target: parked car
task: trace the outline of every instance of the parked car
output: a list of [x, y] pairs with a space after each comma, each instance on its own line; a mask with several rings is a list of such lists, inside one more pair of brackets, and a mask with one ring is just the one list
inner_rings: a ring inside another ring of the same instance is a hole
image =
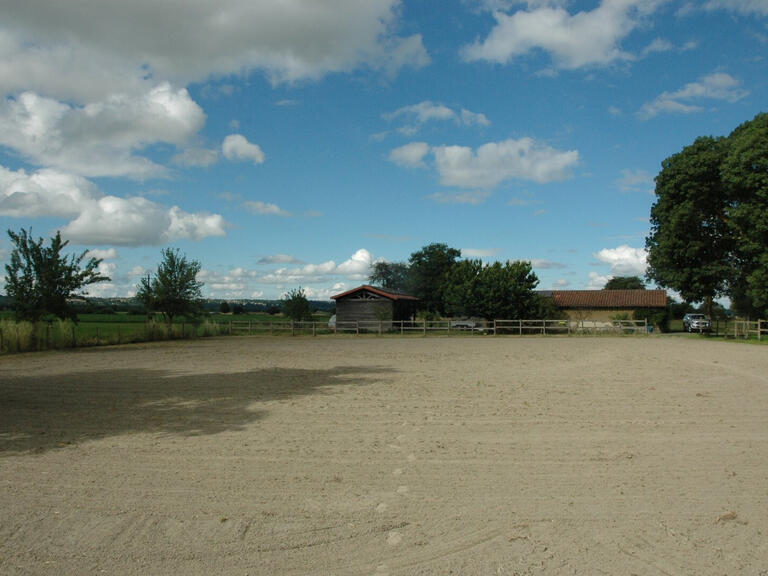
[[471, 319], [465, 319], [463, 320], [455, 320], [450, 322], [450, 329], [455, 330], [482, 330], [482, 323], [479, 321]]
[[695, 313], [688, 313], [683, 318], [683, 327], [686, 332], [708, 332], [711, 328], [711, 323], [709, 318], [703, 314]]

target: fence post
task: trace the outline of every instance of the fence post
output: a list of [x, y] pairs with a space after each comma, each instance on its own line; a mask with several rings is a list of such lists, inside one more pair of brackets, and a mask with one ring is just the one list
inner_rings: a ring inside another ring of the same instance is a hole
[[76, 342], [75, 327], [73, 324], [71, 331], [72, 329], [72, 344], [73, 348], [76, 347]]
[[760, 318], [758, 321], [758, 341], [761, 341], [762, 329], [762, 321]]
[[359, 320], [356, 320], [356, 335], [359, 335]]
[[425, 318], [423, 322], [423, 336], [426, 336], [427, 330], [427, 319]]
[[313, 337], [316, 336], [316, 322], [313, 321], [312, 324], [312, 333]]
[[248, 327], [248, 335], [251, 336], [252, 334], [252, 322], [253, 321], [249, 320]]
[[121, 344], [121, 336], [120, 325], [118, 322], [117, 329], [117, 340], [118, 344]]

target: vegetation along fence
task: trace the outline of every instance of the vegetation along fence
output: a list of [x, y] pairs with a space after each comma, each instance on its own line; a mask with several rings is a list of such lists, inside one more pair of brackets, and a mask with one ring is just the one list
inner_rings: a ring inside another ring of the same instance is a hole
[[[169, 326], [162, 322], [82, 322], [77, 324], [67, 321], [42, 322], [35, 324], [5, 320], [0, 321], [0, 353], [81, 347], [176, 339], [186, 339], [212, 336], [245, 335], [341, 335], [384, 334], [425, 336], [430, 335], [497, 335], [501, 336], [560, 335], [610, 335], [647, 334], [651, 331], [646, 320], [617, 320], [606, 322], [583, 320], [520, 319], [487, 321], [473, 320], [443, 320], [339, 322], [332, 326], [326, 321], [299, 322], [277, 321], [208, 320], [194, 323], [181, 322]], [[738, 320], [733, 322], [733, 329], [727, 337], [759, 340], [768, 335], [768, 320], [748, 321]]]

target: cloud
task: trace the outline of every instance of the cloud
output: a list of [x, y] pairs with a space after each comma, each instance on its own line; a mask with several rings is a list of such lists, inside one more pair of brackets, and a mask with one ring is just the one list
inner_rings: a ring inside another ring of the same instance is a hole
[[459, 197], [454, 194], [439, 193], [432, 195], [433, 199], [443, 202], [479, 203], [487, 197], [486, 191], [508, 180], [526, 180], [542, 183], [562, 180], [570, 177], [571, 170], [578, 164], [579, 155], [576, 150], [560, 151], [529, 138], [483, 144], [477, 150], [459, 145], [430, 147], [425, 142], [414, 142], [392, 150], [389, 156], [390, 161], [405, 167], [424, 167], [427, 156], [431, 154], [442, 185], [461, 188], [474, 189], [473, 193]]
[[589, 272], [588, 277], [588, 281], [586, 289], [595, 290], [602, 290], [607, 283], [613, 277], [610, 275], [601, 275], [595, 272]]
[[176, 206], [168, 207], [140, 197], [123, 198], [102, 194], [93, 183], [81, 177], [49, 169], [28, 173], [24, 170], [12, 171], [0, 166], [0, 215], [15, 217], [56, 217], [73, 219], [61, 229], [63, 236], [77, 244], [125, 245], [130, 246], [159, 244], [178, 239], [198, 240], [210, 236], [225, 236], [226, 223], [221, 215], [202, 212], [189, 214]]
[[497, 22], [487, 37], [463, 48], [462, 55], [465, 61], [485, 61], [501, 64], [506, 64], [517, 58], [538, 50], [548, 53], [557, 68], [571, 70], [589, 66], [605, 66], [617, 61], [632, 60], [633, 56], [623, 51], [620, 44], [639, 24], [644, 16], [654, 11], [659, 2], [654, 0], [644, 2], [639, 0], [603, 0], [598, 7], [588, 12], [584, 11], [571, 15], [565, 8], [554, 3], [530, 2], [528, 9], [507, 14], [508, 6], [497, 5], [492, 15]]
[[107, 249], [92, 249], [87, 251], [87, 257], [105, 260], [118, 258], [118, 254], [117, 250], [113, 248]]
[[568, 178], [571, 170], [578, 162], [578, 152], [573, 150], [569, 151], [561, 151], [536, 142], [528, 137], [518, 140], [509, 140], [484, 144], [476, 150], [462, 146], [440, 146], [432, 148], [436, 167], [442, 185], [466, 188], [476, 188], [487, 189], [492, 188], [507, 180], [528, 180], [540, 183], [562, 180]]
[[745, 15], [768, 16], [768, 3], [764, 0], [710, 0], [704, 5], [707, 10], [716, 10], [720, 9], [733, 11]]
[[638, 113], [641, 118], [647, 119], [652, 118], [662, 113], [680, 113], [685, 114], [699, 112], [703, 110], [699, 103], [703, 100], [709, 100], [724, 101], [732, 103], [742, 99], [749, 94], [747, 90], [740, 88], [740, 82], [729, 74], [721, 72], [716, 72], [701, 78], [696, 82], [691, 82], [675, 92], [664, 92], [652, 101], [644, 104]]
[[74, 106], [31, 92], [25, 92], [0, 102], [0, 144], [17, 152], [30, 163], [87, 177], [120, 176], [139, 180], [166, 175], [166, 169], [135, 153], [157, 143], [184, 145], [205, 123], [205, 113], [190, 97], [186, 89], [174, 89], [169, 83], [163, 83], [134, 98], [119, 94], [82, 106]]
[[365, 279], [370, 275], [373, 258], [370, 252], [365, 249], [359, 249], [347, 260], [339, 265], [336, 270], [336, 273], [344, 275], [351, 279], [355, 279], [360, 280]]
[[251, 161], [255, 164], [262, 164], [265, 159], [264, 154], [259, 146], [251, 143], [243, 136], [239, 134], [231, 134], [226, 137], [222, 144], [222, 153], [225, 158], [232, 161]]
[[267, 265], [272, 264], [295, 264], [302, 263], [292, 255], [284, 254], [276, 254], [274, 255], [267, 256], [260, 258], [257, 262], [257, 264]]
[[462, 248], [461, 251], [462, 256], [470, 258], [490, 258], [495, 256], [499, 251], [495, 249], [482, 249]]
[[404, 119], [412, 123], [402, 127], [398, 130], [405, 135], [412, 135], [418, 132], [419, 127], [430, 122], [442, 122], [449, 121], [459, 125], [468, 126], [489, 126], [490, 122], [484, 114], [471, 111], [463, 108], [456, 111], [445, 105], [428, 101], [423, 101], [417, 104], [405, 106], [385, 115], [384, 118], [389, 121]]
[[359, 249], [351, 257], [340, 264], [336, 264], [333, 259], [319, 264], [307, 264], [301, 267], [289, 268], [280, 268], [258, 277], [257, 281], [261, 283], [283, 285], [297, 285], [314, 284], [332, 281], [336, 277], [342, 276], [349, 280], [360, 281], [366, 280], [370, 275], [372, 263], [375, 259], [367, 249]]
[[389, 160], [400, 166], [412, 168], [418, 168], [425, 167], [424, 158], [429, 153], [430, 147], [426, 142], [412, 142], [392, 150], [389, 155]]
[[647, 252], [643, 249], [631, 247], [627, 245], [622, 245], [615, 248], [609, 249], [603, 249], [593, 255], [600, 263], [609, 264], [612, 275], [644, 275], [647, 267]]
[[248, 201], [243, 204], [243, 206], [254, 214], [263, 215], [289, 216], [292, 214], [284, 210], [275, 204], [271, 203], [267, 203], [260, 201]]
[[12, 171], [0, 166], [0, 215], [17, 218], [26, 217], [72, 217], [77, 215], [83, 206], [97, 199], [101, 194], [93, 183], [82, 177], [49, 169], [28, 173], [24, 170]]
[[182, 85], [217, 77], [261, 71], [275, 84], [318, 79], [329, 73], [342, 73], [364, 67], [393, 75], [404, 67], [420, 68], [430, 62], [420, 35], [398, 36], [397, 32], [401, 0], [293, 0], [289, 2], [263, 2], [188, 0], [181, 11], [174, 2], [105, 2], [101, 0], [80, 0], [76, 10], [64, 3], [41, 0], [26, 0], [22, 3], [7, 3], [0, 11], [0, 89], [4, 94], [29, 89], [63, 99], [91, 100], [118, 91], [140, 88], [147, 78], [166, 80]]
[[219, 159], [219, 154], [217, 150], [208, 149], [200, 147], [189, 147], [174, 156], [171, 161], [176, 164], [186, 167], [206, 167], [217, 163]]
[[667, 52], [675, 49], [671, 42], [660, 38], [656, 38], [647, 46], [643, 49], [641, 53], [643, 57], [649, 56], [650, 54], [657, 53]]
[[624, 192], [652, 192], [654, 189], [653, 177], [645, 170], [638, 169], [636, 170], [622, 170], [622, 176], [617, 182], [619, 189]]
[[561, 269], [566, 268], [566, 264], [551, 261], [543, 259], [530, 259], [531, 267], [539, 269]]

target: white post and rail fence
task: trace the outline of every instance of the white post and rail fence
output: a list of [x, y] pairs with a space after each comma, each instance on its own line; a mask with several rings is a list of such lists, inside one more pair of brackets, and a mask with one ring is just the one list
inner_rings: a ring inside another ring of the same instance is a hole
[[[94, 346], [158, 340], [198, 338], [207, 336], [246, 335], [386, 335], [420, 336], [437, 335], [551, 336], [647, 335], [652, 331], [646, 320], [618, 320], [608, 321], [545, 319], [517, 319], [513, 320], [463, 320], [369, 321], [336, 322], [335, 326], [329, 326], [328, 322], [309, 322], [234, 320], [167, 325], [151, 323], [103, 324], [104, 328], [61, 323], [32, 325], [27, 323], [0, 322], [0, 353]], [[768, 337], [768, 320], [750, 320], [732, 319], [725, 336], [729, 338], [762, 340], [763, 335]]]

